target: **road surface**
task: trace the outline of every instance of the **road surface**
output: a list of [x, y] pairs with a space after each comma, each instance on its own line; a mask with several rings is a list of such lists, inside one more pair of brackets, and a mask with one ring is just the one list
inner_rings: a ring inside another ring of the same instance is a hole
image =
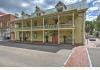
[[71, 50], [63, 49], [57, 52], [58, 53], [46, 52], [33, 50], [20, 48], [10, 47], [4, 46], [0, 46], [0, 67], [60, 67], [64, 66], [64, 63], [68, 57], [71, 52]]
[[100, 48], [88, 48], [89, 55], [92, 67], [100, 67]]

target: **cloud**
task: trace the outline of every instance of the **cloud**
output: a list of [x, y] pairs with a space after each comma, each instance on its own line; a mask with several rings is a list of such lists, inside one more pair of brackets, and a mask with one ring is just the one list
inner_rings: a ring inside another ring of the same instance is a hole
[[96, 19], [98, 17], [96, 16], [92, 16], [94, 15], [89, 16], [91, 15], [86, 15], [86, 20], [88, 21], [92, 21]]
[[[4, 0], [0, 0], [0, 10], [1, 12], [12, 13], [20, 13], [22, 10], [28, 13], [29, 13], [29, 14], [34, 12], [35, 8], [36, 5], [40, 5], [38, 6], [40, 7], [44, 10], [52, 8], [54, 8], [58, 1], [61, 1], [67, 5], [78, 2], [79, 1], [83, 1], [81, 0], [8, 0], [10, 1]], [[87, 19], [91, 18], [90, 19], [91, 21], [93, 16], [93, 20], [95, 16], [95, 19], [98, 14], [99, 14], [100, 10], [100, 0], [87, 0], [88, 5], [89, 3], [89, 8], [87, 12]]]
[[30, 5], [27, 3], [22, 3], [21, 6], [24, 7], [28, 7]]
[[0, 8], [0, 12], [6, 13], [10, 13], [4, 9], [5, 8]]
[[92, 11], [90, 12], [97, 10], [99, 10], [99, 7], [91, 7], [87, 10], [90, 11]]
[[95, 20], [100, 13], [100, 0], [88, 0], [89, 4], [90, 5], [88, 10], [87, 11], [87, 18], [86, 16], [87, 20], [91, 21], [94, 20]]

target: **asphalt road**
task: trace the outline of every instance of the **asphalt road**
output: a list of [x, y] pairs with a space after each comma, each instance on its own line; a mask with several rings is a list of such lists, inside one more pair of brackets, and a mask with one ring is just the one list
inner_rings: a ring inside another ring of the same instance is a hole
[[88, 50], [90, 58], [91, 63], [93, 67], [100, 67], [100, 48], [88, 48]]
[[95, 46], [96, 47], [100, 47], [100, 39], [96, 38], [96, 41], [89, 41], [89, 43], [93, 43]]
[[0, 45], [5, 46], [12, 47], [23, 48], [33, 50], [43, 51], [56, 53], [57, 52], [62, 49], [67, 49], [72, 50], [73, 47], [74, 49], [74, 47], [70, 45], [66, 45], [62, 46], [64, 45], [60, 46], [52, 46], [42, 45], [38, 45], [28, 44], [24, 44], [12, 42], [6, 41], [2, 41], [1, 40]]
[[71, 50], [63, 49], [57, 52], [58, 53], [47, 52], [32, 50], [20, 48], [10, 47], [4, 46], [0, 46], [0, 67], [63, 67], [64, 65], [64, 63], [68, 57], [71, 52]]

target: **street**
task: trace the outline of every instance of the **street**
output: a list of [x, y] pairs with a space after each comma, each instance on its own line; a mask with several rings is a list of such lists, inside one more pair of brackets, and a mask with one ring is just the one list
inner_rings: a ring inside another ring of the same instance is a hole
[[89, 54], [92, 67], [100, 67], [100, 47], [98, 48], [88, 48], [88, 50]]
[[100, 39], [96, 38], [96, 41], [90, 41], [88, 40], [90, 39], [86, 40], [85, 45], [91, 47], [89, 46], [96, 47], [100, 47]]
[[71, 50], [63, 49], [62, 49], [55, 53], [49, 52], [40, 51], [27, 49], [21, 48], [10, 47], [4, 46], [0, 46], [0, 67], [63, 67], [64, 65], [64, 63], [68, 57], [71, 52]]

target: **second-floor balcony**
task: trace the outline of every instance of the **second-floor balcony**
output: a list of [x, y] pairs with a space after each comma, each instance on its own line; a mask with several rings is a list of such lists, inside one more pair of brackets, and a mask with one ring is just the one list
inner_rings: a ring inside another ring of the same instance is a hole
[[44, 29], [58, 29], [58, 25], [57, 24], [53, 25], [54, 24], [50, 25], [44, 25]]
[[32, 30], [38, 30], [43, 29], [43, 26], [41, 25], [37, 26], [32, 26]]
[[72, 23], [68, 24], [70, 23], [65, 23], [61, 24], [48, 24], [43, 26], [43, 25], [34, 26], [30, 27], [32, 26], [28, 27], [27, 26], [21, 27], [17, 27], [14, 29], [19, 30], [27, 30], [25, 31], [29, 30], [27, 31], [34, 30], [32, 31], [37, 30], [49, 29], [48, 30], [50, 29], [51, 30], [55, 29], [53, 30], [57, 29], [66, 28], [64, 29], [69, 28], [73, 28], [73, 24]]
[[70, 24], [66, 23], [64, 24], [59, 24], [59, 28], [73, 28], [73, 24], [72, 23]]

